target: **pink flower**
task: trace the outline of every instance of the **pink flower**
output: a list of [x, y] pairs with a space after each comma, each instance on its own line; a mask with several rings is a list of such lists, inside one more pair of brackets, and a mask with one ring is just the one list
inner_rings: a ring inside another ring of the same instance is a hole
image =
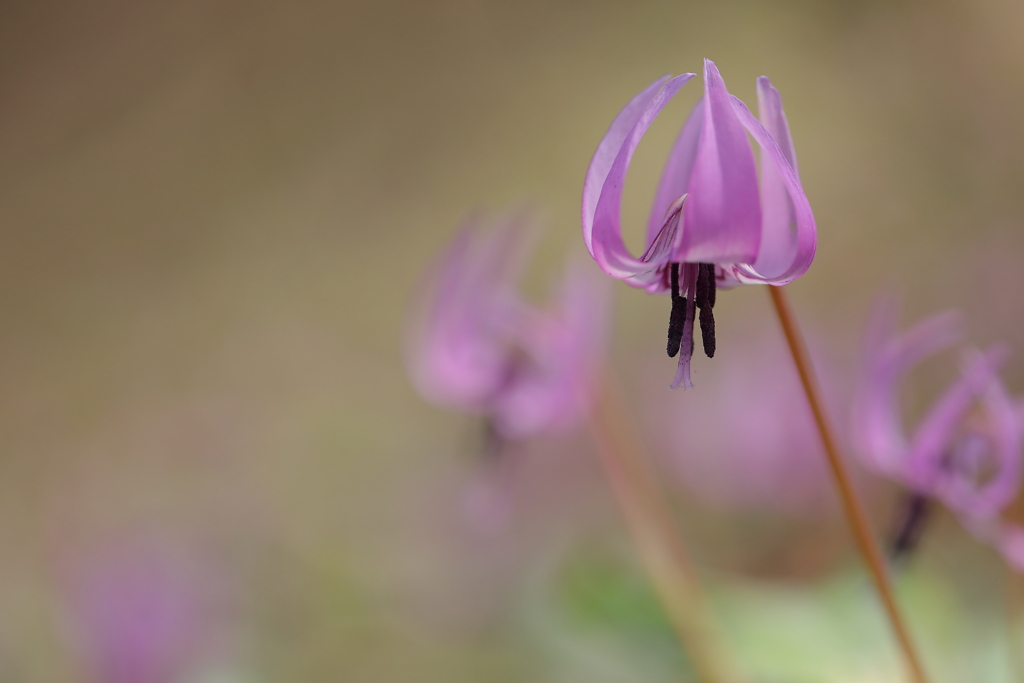
[[507, 217], [487, 231], [472, 220], [462, 229], [430, 275], [415, 305], [415, 320], [408, 338], [406, 359], [414, 384], [424, 397], [439, 405], [485, 417], [499, 435], [512, 440], [569, 429], [585, 416], [590, 405], [607, 332], [607, 292], [602, 281], [578, 262], [569, 264], [549, 306], [544, 308], [525, 302], [515, 289], [530, 246], [530, 232], [520, 218]]
[[957, 515], [963, 525], [978, 538], [993, 545], [1018, 569], [1024, 571], [1024, 548], [1019, 540], [1024, 532], [1002, 519], [1000, 514], [1016, 498], [1020, 484], [1024, 433], [1024, 416], [999, 379], [998, 372], [1008, 356], [1004, 347], [996, 346], [985, 352], [967, 348], [962, 354], [960, 377], [935, 401], [910, 435], [904, 432], [897, 391], [905, 375], [924, 358], [954, 344], [960, 337], [958, 316], [952, 313], [936, 315], [902, 334], [895, 333], [899, 307], [890, 300], [879, 306], [870, 323], [866, 346], [866, 365], [854, 407], [853, 434], [857, 451], [869, 468], [900, 482], [919, 496], [937, 499]]
[[[630, 160], [642, 136], [664, 106], [694, 74], [660, 78], [640, 93], [620, 112], [596, 150], [585, 179], [582, 204], [583, 237], [589, 252], [607, 274], [653, 293], [672, 292], [668, 355], [680, 354], [678, 370], [672, 386], [690, 386], [689, 367], [696, 308], [700, 308], [700, 324], [705, 352], [711, 358], [715, 349], [713, 308], [716, 287], [753, 283], [781, 285], [800, 277], [810, 266], [816, 249], [816, 229], [813, 214], [798, 177], [795, 153], [779, 93], [765, 76], [757, 80], [760, 122], [741, 101], [730, 95], [714, 63], [704, 60], [705, 95], [694, 108], [677, 139], [664, 168], [647, 227], [647, 248], [640, 257], [634, 257], [623, 243], [620, 213], [623, 186]], [[761, 148], [760, 186], [748, 132]]]

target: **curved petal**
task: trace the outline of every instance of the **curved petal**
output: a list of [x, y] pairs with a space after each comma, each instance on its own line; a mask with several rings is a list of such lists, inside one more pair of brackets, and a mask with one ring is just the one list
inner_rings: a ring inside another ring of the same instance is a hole
[[[788, 194], [794, 225], [783, 225], [777, 222], [765, 225], [764, 229], [773, 231], [767, 241], [770, 245], [772, 266], [776, 270], [763, 272], [748, 263], [741, 263], [728, 269], [727, 274], [742, 283], [782, 285], [795, 280], [807, 271], [813, 260], [816, 250], [816, 226], [812, 210], [794, 167], [787, 158], [786, 153], [770, 132], [749, 111], [744, 103], [732, 96], [733, 107], [744, 126], [761, 148], [763, 157], [774, 168], [771, 182], [780, 181]], [[779, 98], [777, 112], [766, 117], [775, 126], [779, 115], [784, 119]], [[773, 106], [770, 92], [765, 99], [767, 108]], [[772, 220], [777, 221], [780, 214], [774, 213]], [[773, 207], [772, 212], [777, 210], [777, 199]]]
[[438, 404], [472, 412], [482, 412], [507, 375], [510, 341], [500, 325], [513, 325], [523, 317], [525, 308], [516, 296], [514, 286], [531, 245], [532, 236], [520, 216], [510, 216], [488, 232], [481, 230], [478, 220], [470, 220], [464, 225], [440, 260], [428, 274], [412, 306], [413, 316], [406, 343], [406, 360], [414, 385], [424, 397]]
[[[922, 423], [915, 441], [914, 465], [922, 478], [929, 477], [935, 485], [935, 493], [952, 509], [974, 518], [992, 517], [1015, 497], [1020, 481], [1021, 428], [1012, 399], [1008, 396], [997, 375], [998, 368], [1006, 359], [1006, 349], [996, 346], [984, 354], [974, 351], [966, 359], [963, 376], [940, 400]], [[964, 422], [968, 412], [977, 402], [981, 409], [984, 423], [981, 429], [973, 429], [963, 435]], [[981, 484], [975, 479], [975, 470], [985, 455], [990, 456], [995, 473]]]
[[994, 376], [982, 400], [987, 418], [996, 469], [995, 475], [980, 487], [963, 479], [955, 480], [950, 494], [955, 497], [953, 506], [975, 515], [995, 514], [1015, 499], [1020, 486], [1021, 468], [1022, 425], [1015, 411], [1013, 402], [999, 378]]
[[698, 147], [705, 109], [702, 99], [697, 102], [678, 136], [668, 157], [660, 178], [659, 185], [648, 221], [647, 236], [647, 244], [652, 245], [664, 225], [668, 213], [678, 199], [686, 194]]
[[[607, 274], [620, 279], [625, 279], [654, 270], [668, 260], [669, 251], [649, 252], [639, 259], [632, 256], [621, 238], [621, 200], [625, 176], [633, 154], [641, 138], [663, 107], [694, 74], [684, 74], [673, 78], [663, 77], [634, 97], [616, 118], [596, 150], [585, 179], [582, 206], [582, 223], [585, 242], [592, 256]], [[665, 240], [669, 245], [675, 240]]]
[[705, 89], [703, 121], [699, 133], [699, 141], [688, 184], [688, 199], [684, 207], [684, 219], [679, 244], [672, 259], [681, 262], [728, 263], [753, 263], [757, 255], [761, 236], [761, 210], [756, 165], [744, 127], [736, 112], [726, 86], [713, 62], [704, 60]]
[[866, 361], [853, 409], [853, 436], [857, 452], [868, 465], [888, 476], [903, 480], [908, 479], [911, 448], [903, 430], [898, 391], [901, 380], [923, 358], [955, 343], [960, 335], [959, 317], [951, 312], [937, 315], [917, 325], [905, 334], [894, 337], [899, 305], [893, 300], [884, 300], [875, 306], [866, 337]]
[[583, 188], [582, 213], [583, 237], [588, 250], [593, 254], [592, 242], [594, 217], [599, 199], [615, 159], [630, 133], [648, 106], [664, 85], [672, 77], [665, 75], [655, 81], [631, 99], [615, 118], [595, 151], [586, 174]]
[[606, 350], [610, 293], [608, 280], [597, 273], [593, 265], [572, 260], [568, 265], [556, 293], [556, 302], [553, 309], [541, 312], [532, 325], [519, 325], [515, 335], [518, 346], [524, 353], [514, 382], [510, 382], [495, 402], [493, 415], [497, 428], [508, 438], [524, 438], [538, 433], [563, 431], [576, 425], [589, 411], [596, 389], [597, 371]]
[[[767, 276], [784, 271], [792, 258], [792, 244], [796, 221], [795, 211], [788, 190], [775, 164], [767, 154], [761, 154], [761, 196], [763, 217], [761, 246], [757, 259], [753, 265], [755, 271]], [[795, 173], [799, 177], [795, 151], [784, 111], [780, 94], [767, 77], [761, 76], [757, 83], [759, 117], [762, 124], [776, 142]]]
[[922, 487], [933, 489], [951, 472], [956, 476], [955, 468], [949, 462], [954, 439], [966, 415], [977, 399], [984, 396], [993, 382], [999, 382], [995, 371], [1005, 359], [1005, 352], [995, 349], [985, 354], [975, 351], [966, 356], [961, 377], [949, 387], [933, 405], [919, 424], [912, 441], [909, 476]]
[[946, 311], [932, 316], [886, 344], [883, 352], [889, 365], [887, 370], [902, 376], [912, 368], [929, 356], [951, 346], [962, 338], [963, 318], [957, 311]]

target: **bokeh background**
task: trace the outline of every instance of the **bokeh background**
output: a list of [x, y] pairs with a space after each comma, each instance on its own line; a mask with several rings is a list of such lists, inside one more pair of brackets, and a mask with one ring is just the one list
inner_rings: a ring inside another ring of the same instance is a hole
[[[526, 444], [508, 473], [495, 480], [477, 459], [478, 423], [424, 403], [408, 382], [401, 352], [409, 301], [423, 270], [470, 211], [532, 206], [550, 225], [524, 286], [538, 297], [568, 252], [581, 252], [578, 210], [583, 171], [608, 122], [632, 95], [662, 73], [700, 72], [702, 57], [715, 59], [733, 93], [752, 103], [756, 76], [767, 73], [784, 96], [805, 186], [819, 224], [819, 253], [811, 272], [791, 287], [843, 424], [865, 316], [879, 291], [903, 291], [910, 319], [953, 306], [966, 312], [972, 342], [1007, 341], [1018, 350], [1005, 375], [1012, 391], [1024, 391], [1024, 231], [1024, 6], [1007, 0], [862, 2], [759, 1], [671, 2], [320, 1], [10, 2], [0, 5], [0, 672], [2, 681], [105, 682], [95, 659], [104, 624], [121, 622], [90, 603], [104, 579], [149, 606], [148, 580], [168, 601], [140, 609], [189, 642], [156, 636], [181, 661], [167, 682], [688, 681], [688, 668], [645, 582], [583, 432]], [[719, 356], [697, 361], [697, 390], [668, 394], [674, 364], [663, 356], [667, 301], [617, 285], [612, 362], [669, 490], [737, 662], [761, 681], [898, 681], [901, 670], [809, 445], [795, 473], [751, 494], [729, 477], [743, 471], [743, 445], [713, 435], [739, 429], [761, 401], [800, 411], [764, 292], [753, 286], [719, 297]], [[896, 581], [936, 681], [1010, 681], [1013, 652], [1006, 567], [942, 514]], [[627, 190], [626, 217], [639, 227], [668, 144], [700, 89], [696, 82], [659, 119], [638, 153]], [[507, 522], [482, 531], [466, 521], [466, 495], [482, 486], [509, 509]], [[917, 376], [906, 403], [913, 416], [955, 372], [952, 355]], [[892, 514], [894, 491], [864, 474], [860, 480], [881, 532]], [[692, 442], [672, 430], [689, 416], [712, 428]], [[741, 407], [717, 385], [741, 386]]]

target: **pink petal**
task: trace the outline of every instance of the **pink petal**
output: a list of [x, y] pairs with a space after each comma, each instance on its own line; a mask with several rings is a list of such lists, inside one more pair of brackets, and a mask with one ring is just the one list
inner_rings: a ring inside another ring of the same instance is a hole
[[649, 217], [647, 233], [647, 244], [652, 245], [664, 224], [667, 212], [676, 200], [687, 193], [692, 170], [696, 157], [705, 111], [702, 98], [694, 107], [679, 134], [668, 157], [660, 179], [659, 186]]
[[[794, 166], [787, 157], [787, 153], [768, 129], [751, 114], [743, 102], [733, 96], [733, 108], [746, 129], [762, 149], [762, 169], [771, 166], [766, 190], [769, 194], [768, 220], [762, 228], [762, 241], [766, 249], [763, 265], [772, 269], [763, 272], [748, 262], [737, 264], [728, 274], [743, 283], [785, 284], [801, 276], [811, 266], [816, 250], [816, 227], [813, 213]], [[759, 83], [759, 91], [765, 106], [764, 116], [769, 125], [785, 128], [785, 119], [781, 107], [781, 99], [776, 98], [770, 85]], [[778, 181], [784, 186], [788, 196], [788, 205], [785, 211], [781, 208], [777, 188]], [[795, 159], [790, 141], [788, 145], [790, 155]], [[764, 236], [769, 229], [772, 234]]]
[[652, 271], [667, 261], [669, 253], [647, 254], [647, 260], [633, 258], [622, 239], [621, 224], [621, 201], [624, 181], [633, 153], [647, 129], [664, 106], [694, 74], [684, 74], [673, 78], [663, 77], [634, 97], [616, 118], [596, 150], [585, 179], [582, 206], [582, 220], [584, 239], [590, 253], [607, 274], [620, 279], [624, 279]]
[[[796, 230], [796, 215], [788, 190], [775, 164], [768, 154], [761, 154], [761, 193], [763, 217], [761, 249], [753, 266], [755, 271], [768, 276], [783, 272], [791, 261]], [[799, 176], [795, 152], [779, 92], [771, 84], [767, 77], [761, 76], [757, 82], [759, 116], [762, 124], [776, 142], [795, 173]]]
[[[1014, 404], [996, 374], [1007, 355], [1004, 348], [996, 346], [984, 354], [976, 352], [968, 356], [963, 378], [952, 387], [936, 405], [919, 428], [919, 436], [915, 441], [914, 467], [924, 470], [926, 477], [929, 467], [937, 471], [937, 494], [951, 509], [973, 517], [992, 517], [1015, 498], [1020, 482], [1022, 428]], [[955, 462], [957, 453], [949, 451], [953, 444], [953, 430], [959, 427], [967, 411], [978, 401], [988, 423], [986, 433], [978, 436], [984, 449], [981, 453], [991, 455], [997, 472], [987, 481], [979, 485], [970, 475], [955, 467], [943, 466], [942, 458], [952, 455]]]
[[753, 155], [745, 130], [736, 112], [723, 80], [713, 62], [705, 60], [705, 96], [702, 103], [704, 110], [699, 142], [688, 185], [689, 196], [684, 208], [684, 223], [679, 246], [672, 259], [684, 262], [733, 263], [753, 263], [758, 253], [761, 230], [761, 213], [757, 174]]
[[522, 363], [514, 381], [509, 383], [494, 402], [492, 418], [503, 435], [512, 438], [524, 438], [542, 432], [552, 433], [566, 430], [576, 425], [588, 412], [594, 397], [600, 364], [604, 357], [608, 328], [610, 284], [591, 264], [573, 260], [569, 263], [556, 293], [556, 305], [552, 310], [544, 311], [529, 324], [521, 325], [515, 336], [517, 343], [529, 361]]
[[866, 365], [862, 372], [861, 384], [853, 407], [852, 434], [857, 452], [872, 468], [897, 479], [906, 480], [910, 458], [910, 445], [904, 433], [898, 390], [905, 375], [923, 358], [955, 343], [960, 336], [959, 317], [951, 312], [937, 315], [919, 324], [903, 335], [895, 336], [899, 305], [893, 300], [884, 300], [877, 304], [869, 324], [866, 339]]
[[468, 221], [420, 288], [413, 306], [413, 322], [407, 335], [406, 358], [413, 382], [423, 396], [440, 405], [480, 413], [503, 381], [508, 367], [509, 343], [502, 326], [515, 326], [527, 310], [518, 299], [514, 287], [532, 243], [531, 232], [519, 216], [510, 216], [492, 230], [482, 231], [476, 219]]
[[948, 456], [948, 448], [958, 427], [977, 397], [987, 389], [987, 385], [996, 379], [993, 364], [1002, 359], [974, 353], [965, 362], [961, 377], [949, 387], [932, 406], [919, 424], [912, 441], [911, 459], [909, 466], [912, 477], [924, 485], [930, 485], [938, 472], [943, 468], [943, 459]]

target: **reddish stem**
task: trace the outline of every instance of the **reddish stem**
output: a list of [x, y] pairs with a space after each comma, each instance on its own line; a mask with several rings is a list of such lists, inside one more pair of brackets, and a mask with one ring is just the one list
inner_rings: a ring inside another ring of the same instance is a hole
[[927, 683], [927, 679], [892, 589], [885, 562], [877, 541], [869, 526], [864, 508], [856, 493], [833, 429], [826, 412], [823, 398], [809, 354], [786, 294], [782, 286], [768, 286], [769, 291], [817, 426], [845, 515], [858, 549], [868, 568], [914, 683]]

